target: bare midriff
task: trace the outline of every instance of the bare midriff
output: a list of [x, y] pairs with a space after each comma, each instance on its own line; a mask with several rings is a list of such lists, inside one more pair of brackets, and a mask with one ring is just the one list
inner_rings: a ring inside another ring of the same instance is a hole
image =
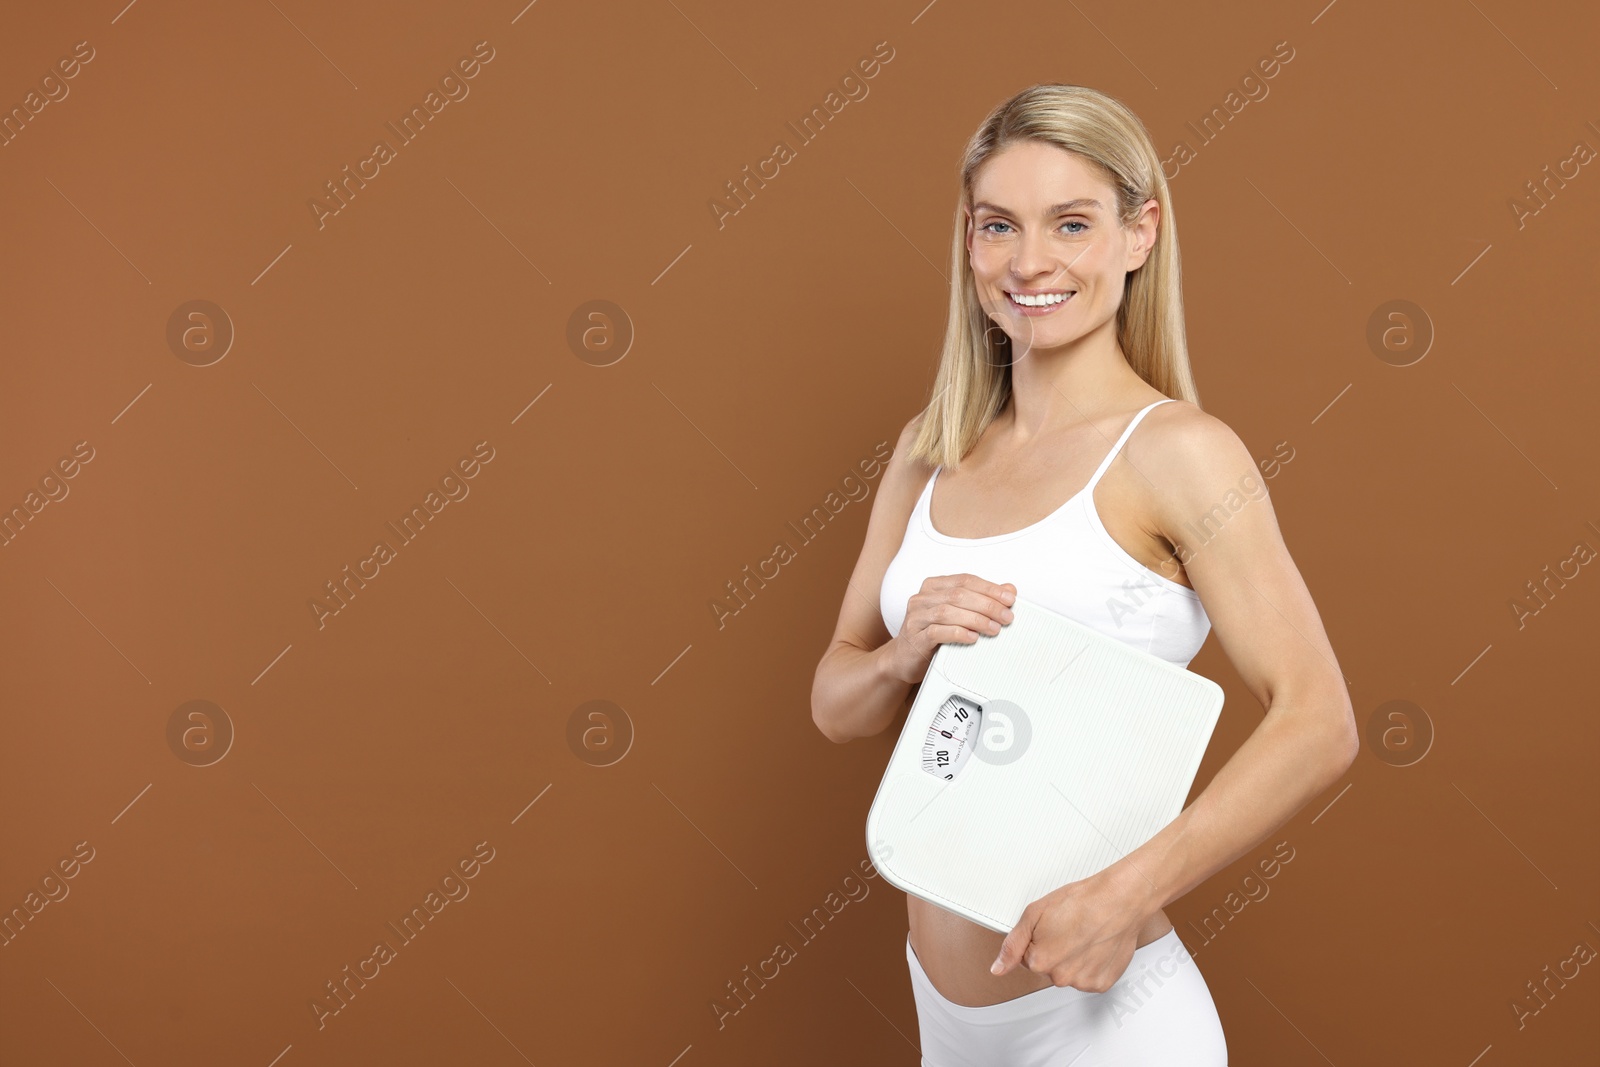
[[[925, 973], [939, 993], [956, 1004], [977, 1007], [1004, 1002], [1053, 985], [1048, 975], [1036, 973], [1020, 965], [1000, 977], [990, 973], [989, 968], [998, 955], [1005, 936], [908, 893], [907, 902], [911, 944]], [[1165, 935], [1173, 926], [1164, 911], [1157, 911], [1147, 921], [1136, 938], [1136, 947], [1142, 947]]]

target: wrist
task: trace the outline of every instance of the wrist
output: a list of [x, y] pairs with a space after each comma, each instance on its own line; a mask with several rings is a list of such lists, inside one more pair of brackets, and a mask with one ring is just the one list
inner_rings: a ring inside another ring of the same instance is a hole
[[892, 638], [874, 651], [874, 669], [879, 681], [886, 684], [895, 684], [908, 687], [917, 683], [900, 675], [896, 669], [896, 643], [899, 638]]
[[1130, 902], [1142, 916], [1152, 915], [1161, 910], [1167, 902], [1159, 882], [1158, 873], [1153, 862], [1133, 853], [1107, 868], [1103, 873], [1119, 898]]

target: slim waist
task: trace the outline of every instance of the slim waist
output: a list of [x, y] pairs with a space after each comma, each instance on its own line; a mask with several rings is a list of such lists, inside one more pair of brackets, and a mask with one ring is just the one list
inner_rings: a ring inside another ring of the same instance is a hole
[[1049, 986], [996, 1004], [979, 1006], [963, 1005], [951, 1001], [938, 991], [922, 966], [907, 934], [906, 955], [914, 987], [947, 1014], [966, 1023], [978, 1025], [1010, 1023], [1059, 1010], [1063, 1006], [1083, 999], [1115, 996], [1125, 985], [1138, 982], [1153, 968], [1158, 981], [1170, 977], [1184, 964], [1192, 965], [1191, 955], [1173, 927], [1161, 937], [1135, 950], [1127, 968], [1112, 989], [1098, 994], [1066, 986]]

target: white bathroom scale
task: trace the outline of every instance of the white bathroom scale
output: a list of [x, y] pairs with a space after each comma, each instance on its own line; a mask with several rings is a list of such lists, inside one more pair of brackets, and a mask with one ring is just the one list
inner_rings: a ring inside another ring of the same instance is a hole
[[1028, 904], [1067, 884], [1095, 875], [1148, 841], [1180, 813], [1223, 707], [1224, 695], [1219, 684], [1019, 596], [1011, 623], [971, 644], [947, 643], [938, 647], [905, 722], [867, 817], [866, 838], [875, 867], [896, 887], [998, 932], [1011, 932]]

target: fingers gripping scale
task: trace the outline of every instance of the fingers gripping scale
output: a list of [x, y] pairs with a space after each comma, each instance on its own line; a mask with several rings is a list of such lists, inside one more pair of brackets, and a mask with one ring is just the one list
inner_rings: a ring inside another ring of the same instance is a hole
[[1018, 596], [1011, 624], [970, 644], [939, 645], [908, 715], [867, 816], [866, 839], [875, 866], [894, 886], [998, 932], [1009, 933], [1029, 903], [1068, 883], [1091, 877], [1144, 844], [1180, 813], [1222, 709], [1224, 692], [1215, 682]]

